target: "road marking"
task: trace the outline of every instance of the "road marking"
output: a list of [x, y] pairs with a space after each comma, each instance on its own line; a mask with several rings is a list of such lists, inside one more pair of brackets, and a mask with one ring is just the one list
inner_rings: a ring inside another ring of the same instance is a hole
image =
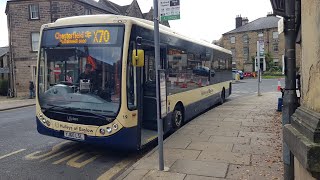
[[76, 148], [74, 147], [69, 148], [67, 149], [52, 155], [45, 158], [40, 161], [41, 162], [43, 162], [47, 160], [51, 159], [60, 155], [64, 153], [72, 150]]
[[60, 143], [54, 146], [53, 146], [52, 150], [47, 153], [40, 155], [36, 155], [42, 152], [41, 151], [37, 151], [28, 155], [27, 155], [24, 157], [28, 160], [34, 160], [39, 159], [44, 157], [49, 156], [59, 151], [63, 146], [64, 145], [68, 143], [70, 143], [70, 141], [64, 141]]
[[15, 151], [5, 155], [1, 156], [0, 155], [0, 160], [10, 156], [21, 152], [27, 150], [25, 149], [22, 149]]
[[84, 153], [78, 156], [73, 158], [67, 162], [67, 165], [72, 166], [70, 167], [80, 168], [93, 161], [99, 157], [100, 156], [102, 155], [96, 155], [82, 162], [75, 162], [79, 159], [88, 154], [90, 153]]
[[52, 163], [53, 164], [58, 164], [70, 159], [71, 158], [78, 155], [79, 154], [83, 153], [85, 151], [78, 151], [76, 152], [75, 152], [70, 155], [63, 158]]
[[103, 174], [99, 177], [98, 176], [97, 180], [105, 180], [110, 179], [126, 167], [133, 161], [129, 159], [125, 159], [118, 163]]

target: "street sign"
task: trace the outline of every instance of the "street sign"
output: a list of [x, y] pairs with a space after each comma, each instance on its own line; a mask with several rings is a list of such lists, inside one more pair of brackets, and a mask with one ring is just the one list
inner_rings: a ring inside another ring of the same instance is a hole
[[9, 72], [9, 68], [0, 68], [0, 74], [8, 74]]
[[180, 19], [180, 0], [159, 0], [159, 9], [160, 21], [162, 21], [175, 20]]

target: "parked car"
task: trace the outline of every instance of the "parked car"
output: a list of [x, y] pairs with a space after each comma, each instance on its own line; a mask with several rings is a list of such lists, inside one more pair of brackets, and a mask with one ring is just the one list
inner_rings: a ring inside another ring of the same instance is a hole
[[253, 73], [251, 72], [244, 72], [244, 77], [253, 77]]
[[211, 71], [210, 69], [211, 68], [201, 66], [197, 67], [193, 69], [193, 74], [201, 76], [209, 76], [213, 77], [215, 73], [212, 69]]
[[243, 79], [244, 77], [244, 73], [240, 70], [233, 69], [232, 71], [233, 75], [233, 79], [235, 79], [237, 73], [238, 74], [240, 75], [240, 79]]

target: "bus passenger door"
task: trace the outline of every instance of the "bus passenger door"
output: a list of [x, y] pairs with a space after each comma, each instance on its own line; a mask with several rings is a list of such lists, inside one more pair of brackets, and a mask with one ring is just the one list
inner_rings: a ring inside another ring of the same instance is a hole
[[[156, 82], [155, 59], [155, 55], [154, 46], [141, 46], [145, 54], [145, 65], [144, 65], [141, 79], [142, 83], [141, 87], [141, 94], [143, 94], [142, 101], [142, 108], [140, 112], [142, 113], [142, 118], [140, 122], [141, 128], [141, 145], [144, 145], [153, 140], [157, 137], [157, 112], [156, 89]], [[163, 57], [166, 53], [166, 48], [161, 48], [161, 67], [164, 65], [164, 57]]]

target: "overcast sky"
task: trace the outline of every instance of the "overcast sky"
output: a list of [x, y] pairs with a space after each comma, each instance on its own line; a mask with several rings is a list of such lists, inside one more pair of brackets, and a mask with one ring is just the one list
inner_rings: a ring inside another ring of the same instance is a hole
[[[266, 16], [268, 12], [272, 11], [270, 0], [180, 0], [181, 10], [181, 19], [179, 20], [170, 21], [171, 28], [180, 33], [191, 37], [208, 41], [217, 40], [221, 37], [223, 33], [227, 32], [235, 28], [235, 19], [236, 15], [242, 15], [242, 17], [248, 17], [250, 22], [260, 17]], [[8, 44], [7, 27], [6, 17], [5, 12], [6, 0], [0, 0], [0, 47]], [[153, 0], [137, 0], [141, 8], [142, 12], [148, 12], [153, 4]], [[133, 0], [110, 0], [120, 5], [129, 5]]]

